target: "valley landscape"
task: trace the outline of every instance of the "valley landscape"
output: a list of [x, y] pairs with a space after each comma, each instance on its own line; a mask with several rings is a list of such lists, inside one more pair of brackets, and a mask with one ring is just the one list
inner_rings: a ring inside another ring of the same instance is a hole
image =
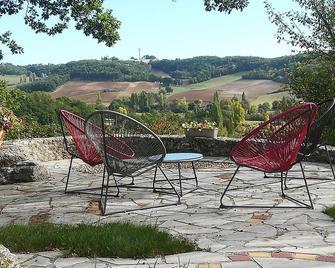
[[[283, 84], [269, 80], [252, 80], [242, 79], [241, 74], [234, 74], [211, 79], [204, 82], [182, 86], [173, 86], [173, 92], [167, 95], [169, 100], [178, 100], [184, 98], [189, 102], [201, 99], [204, 103], [208, 103], [212, 102], [215, 91], [218, 91], [219, 95], [222, 99], [229, 99], [233, 97], [241, 98], [243, 91], [251, 102], [260, 103], [262, 100], [270, 102], [281, 99], [283, 96], [287, 96], [288, 92], [282, 92]], [[134, 82], [97, 81], [70, 81], [58, 87], [51, 95], [54, 98], [65, 97], [90, 103], [95, 103], [99, 93], [103, 104], [108, 104], [114, 99], [120, 99], [130, 97], [132, 93], [139, 93], [143, 91], [150, 93], [158, 93], [160, 87], [159, 83], [155, 82], [140, 81]]]
[[23, 66], [6, 63], [0, 64], [0, 75], [7, 80], [11, 93], [17, 100], [18, 104], [13, 112], [26, 119], [24, 131], [12, 135], [23, 136], [52, 136], [59, 135], [57, 112], [61, 109], [69, 110], [85, 118], [95, 110], [109, 109], [132, 116], [151, 128], [155, 133], [171, 135], [183, 133], [183, 122], [200, 121], [216, 122], [219, 127], [221, 136], [240, 137], [270, 116], [288, 107], [294, 103], [285, 89], [288, 82], [290, 68], [304, 56], [298, 55], [273, 58], [267, 58], [243, 56], [226, 57], [204, 56], [182, 59], [166, 59], [160, 60], [150, 55], [151, 61], [133, 60], [123, 60], [113, 57], [104, 57], [99, 60], [93, 59], [74, 61], [63, 64], [34, 64]]

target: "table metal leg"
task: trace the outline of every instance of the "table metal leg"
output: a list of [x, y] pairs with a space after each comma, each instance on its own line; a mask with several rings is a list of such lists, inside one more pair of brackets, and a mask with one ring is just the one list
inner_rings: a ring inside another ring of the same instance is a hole
[[178, 168], [179, 178], [180, 192], [180, 196], [184, 195], [182, 193], [182, 184], [181, 173], [181, 169], [180, 162], [178, 162]]
[[191, 163], [192, 163], [192, 166], [195, 180], [196, 184], [196, 189], [198, 186], [198, 181], [195, 169], [193, 160]]

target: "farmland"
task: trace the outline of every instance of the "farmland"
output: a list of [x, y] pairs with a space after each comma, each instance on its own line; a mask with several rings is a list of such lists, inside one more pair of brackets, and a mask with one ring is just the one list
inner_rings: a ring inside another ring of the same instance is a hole
[[[170, 100], [186, 98], [189, 102], [200, 99], [206, 103], [211, 102], [215, 91], [218, 91], [221, 98], [225, 98], [240, 97], [244, 91], [247, 98], [256, 104], [258, 104], [266, 101], [271, 102], [275, 100], [280, 99], [288, 94], [285, 92], [275, 93], [282, 88], [282, 84], [269, 80], [241, 80], [242, 72], [230, 75], [226, 75], [203, 82], [184, 86], [177, 86], [173, 87], [174, 91], [167, 96]], [[64, 96], [90, 103], [94, 103], [97, 99], [99, 92], [103, 103], [108, 104], [114, 99], [121, 99], [125, 97], [129, 97], [133, 93], [138, 93], [142, 91], [157, 93], [159, 92], [159, 83], [141, 81], [137, 82], [118, 82], [106, 81], [102, 82], [94, 81], [70, 81], [59, 87], [50, 95], [55, 98]]]
[[[229, 75], [227, 80], [221, 78], [222, 84], [218, 83], [219, 79], [212, 79], [203, 83], [198, 84], [212, 83], [213, 86], [206, 88], [202, 86], [195, 90], [190, 90], [178, 93], [171, 95], [169, 99], [178, 99], [185, 98], [189, 101], [193, 101], [199, 99], [203, 100], [206, 103], [211, 102], [215, 91], [219, 91], [219, 96], [223, 99], [231, 98], [235, 96], [240, 98], [243, 92], [245, 92], [247, 98], [252, 101], [256, 101], [261, 102], [260, 100], [268, 101], [272, 102], [273, 100], [280, 99], [283, 95], [287, 94], [286, 92], [274, 93], [281, 89], [282, 84], [268, 80], [244, 80], [236, 79], [238, 76]], [[210, 80], [215, 80], [213, 82]]]
[[173, 94], [175, 94], [182, 93], [197, 90], [205, 90], [215, 88], [217, 88], [234, 81], [240, 80], [242, 77], [242, 72], [238, 73], [232, 74], [231, 75], [227, 75], [211, 79], [200, 83], [192, 84], [185, 86], [176, 86], [172, 88], [174, 89]]
[[20, 78], [26, 77], [23, 75], [0, 75], [0, 79], [2, 80], [6, 80], [7, 81], [9, 86], [12, 86], [20, 83]]
[[133, 93], [138, 93], [143, 91], [155, 93], [158, 93], [159, 87], [158, 83], [139, 81], [141, 82], [118, 82], [106, 81], [102, 82], [86, 81], [72, 81], [64, 84], [51, 93], [51, 96], [55, 98], [64, 96], [83, 101], [89, 103], [93, 103], [97, 100], [97, 96], [100, 92], [101, 99], [103, 103], [108, 104], [114, 99], [120, 99], [125, 97], [129, 97]]

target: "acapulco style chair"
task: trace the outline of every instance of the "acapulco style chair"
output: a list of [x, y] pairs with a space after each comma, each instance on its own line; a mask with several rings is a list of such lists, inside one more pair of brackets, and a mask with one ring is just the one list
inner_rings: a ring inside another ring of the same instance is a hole
[[[72, 192], [76, 193], [80, 193], [97, 194], [93, 192], [89, 192], [89, 190], [96, 190], [101, 188], [99, 187], [97, 188], [79, 189], [69, 191], [68, 187], [73, 160], [73, 159], [78, 158], [90, 166], [94, 166], [104, 164], [100, 156], [92, 144], [88, 139], [84, 131], [84, 127], [85, 119], [71, 112], [64, 110], [60, 110], [59, 113], [60, 123], [63, 137], [64, 145], [66, 150], [71, 156], [71, 158], [65, 186], [65, 193], [69, 193]], [[69, 139], [66, 136], [64, 125], [70, 135]], [[103, 178], [102, 185], [104, 180], [105, 174], [105, 168], [103, 174]]]
[[[230, 152], [231, 159], [237, 164], [237, 168], [223, 192], [220, 199], [220, 208], [242, 207], [272, 208], [276, 206], [238, 205], [224, 205], [223, 199], [238, 171], [241, 166], [247, 167], [268, 173], [280, 173], [281, 196], [301, 205], [306, 208], [313, 208], [313, 206], [306, 179], [304, 178], [306, 190], [309, 200], [309, 204], [303, 202], [289, 196], [284, 193], [284, 173], [292, 167], [295, 163], [302, 144], [307, 134], [311, 124], [315, 118], [317, 110], [316, 104], [312, 103], [303, 103], [297, 105], [292, 108], [277, 115], [265, 122], [245, 136]], [[281, 206], [277, 208], [287, 208], [287, 206]]]
[[[97, 111], [93, 113], [86, 119], [85, 126], [85, 131], [86, 135], [102, 159], [106, 168], [107, 174], [106, 180], [102, 187], [100, 203], [102, 214], [106, 215], [107, 197], [109, 196], [108, 191], [110, 187], [116, 187], [117, 191], [116, 196], [118, 196], [121, 187], [134, 188], [145, 188], [150, 189], [156, 192], [155, 183], [153, 180], [153, 187], [145, 187], [126, 184], [119, 184], [116, 178], [133, 177], [138, 176], [146, 172], [155, 168], [161, 164], [166, 154], [166, 150], [164, 144], [158, 136], [143, 124], [132, 118], [123, 114], [113, 111], [106, 110], [104, 111]], [[180, 204], [180, 196], [168, 178], [163, 172], [165, 179], [171, 188], [159, 188], [166, 190], [172, 190], [179, 200], [171, 205]], [[114, 180], [114, 186], [109, 185], [111, 175]], [[132, 211], [132, 209], [119, 211], [112, 214], [121, 212]], [[168, 206], [166, 205], [154, 206], [157, 207]]]
[[[331, 159], [327, 145], [325, 142], [322, 142], [322, 138], [325, 138], [326, 141], [328, 141], [327, 137], [323, 137], [324, 131], [331, 122], [333, 120], [335, 120], [335, 98], [331, 98], [323, 101], [317, 104], [317, 115], [316, 120], [312, 123], [300, 152], [299, 151], [297, 163], [299, 162], [301, 171], [304, 178], [305, 176], [305, 172], [303, 167], [302, 162], [308, 160], [309, 157], [316, 152], [317, 149], [324, 146], [333, 177], [333, 179], [325, 179], [328, 180], [335, 180], [335, 174]], [[288, 177], [286, 172], [284, 183], [286, 189], [288, 189], [287, 185], [287, 181]], [[296, 179], [291, 177], [288, 179]], [[320, 180], [325, 180], [324, 178]]]

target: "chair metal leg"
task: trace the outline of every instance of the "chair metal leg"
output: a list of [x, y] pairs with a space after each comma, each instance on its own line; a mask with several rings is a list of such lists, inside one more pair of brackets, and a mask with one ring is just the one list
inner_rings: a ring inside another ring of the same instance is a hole
[[155, 186], [157, 173], [158, 165], [156, 165], [154, 174], [153, 183], [153, 192], [156, 192], [156, 190]]
[[326, 145], [324, 145], [326, 150], [327, 155], [330, 166], [332, 171], [333, 177], [335, 180], [335, 174], [331, 159], [328, 149]]
[[[300, 167], [302, 172], [304, 183], [309, 200], [309, 204], [306, 203], [302, 201], [296, 199], [290, 196], [286, 195], [285, 194], [285, 198], [291, 201], [299, 204], [303, 206], [303, 208], [305, 208], [314, 209], [314, 208], [310, 194], [306, 178], [302, 164], [302, 162], [300, 162]], [[295, 186], [294, 188], [296, 188]], [[291, 189], [293, 189], [292, 187]]]
[[66, 184], [64, 192], [67, 193], [68, 184], [71, 170], [72, 166], [73, 158], [75, 157], [71, 156], [71, 158], [69, 168], [67, 177]]
[[[281, 172], [281, 189], [282, 197], [284, 198], [285, 197], [284, 188], [284, 181], [283, 172]], [[285, 190], [286, 188], [286, 180], [285, 181]], [[286, 179], [287, 177], [287, 172], [285, 178]]]
[[[106, 185], [103, 185], [101, 195], [100, 204], [101, 214], [104, 215], [105, 215], [107, 203], [109, 183], [110, 176], [108, 173], [107, 177], [107, 181]], [[105, 193], [104, 195], [103, 191], [105, 187]]]
[[287, 190], [288, 190], [287, 182], [288, 172], [289, 171], [286, 171], [284, 181], [284, 189]]
[[104, 184], [105, 176], [106, 168], [104, 164], [103, 175], [103, 176], [101, 188], [101, 195], [102, 197]]
[[302, 172], [304, 181], [306, 188], [307, 193], [309, 198], [310, 204], [310, 208], [313, 209], [314, 209], [314, 208], [310, 194], [307, 182], [304, 171], [302, 165], [301, 161], [300, 164], [300, 165]]
[[[119, 197], [120, 189], [116, 179], [114, 175], [113, 174], [113, 178], [115, 183], [115, 187], [117, 188], [117, 192], [116, 195], [113, 196], [118, 197]], [[107, 185], [108, 187], [108, 184]]]
[[[288, 206], [270, 206], [250, 205], [224, 205], [222, 201], [235, 176], [240, 167], [241, 166], [238, 166], [229, 182], [224, 191], [221, 197], [220, 202], [220, 208], [308, 208], [312, 209], [314, 208], [312, 202], [306, 179], [304, 175], [304, 172], [303, 174], [305, 185], [309, 199], [309, 204], [308, 204], [296, 199], [289, 196], [284, 192], [284, 172], [281, 172], [281, 181], [280, 179], [281, 187], [281, 193], [282, 197], [301, 205], [301, 206], [296, 207]], [[285, 178], [287, 175], [287, 173], [285, 173]]]
[[241, 166], [238, 166], [235, 171], [229, 182], [224, 191], [220, 199], [220, 208], [224, 208], [225, 206], [222, 202], [223, 198], [227, 191], [230, 185], [234, 178], [240, 167]]

